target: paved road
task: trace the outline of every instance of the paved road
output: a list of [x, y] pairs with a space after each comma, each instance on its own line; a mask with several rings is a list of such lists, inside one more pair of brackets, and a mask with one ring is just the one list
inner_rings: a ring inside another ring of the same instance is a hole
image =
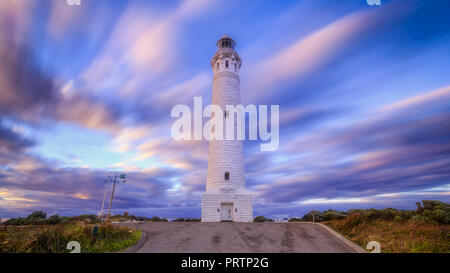
[[[137, 252], [146, 253], [222, 253], [256, 253], [273, 252], [316, 253], [337, 252], [341, 253], [356, 252], [322, 227], [311, 223], [234, 223], [230, 222], [216, 223], [149, 222], [140, 225], [140, 229], [146, 232], [148, 236], [146, 242]], [[122, 224], [134, 227], [138, 224]]]

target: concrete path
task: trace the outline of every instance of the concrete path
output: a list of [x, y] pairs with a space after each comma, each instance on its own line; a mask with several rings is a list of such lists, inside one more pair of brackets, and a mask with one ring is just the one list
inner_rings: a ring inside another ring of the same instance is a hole
[[[139, 228], [147, 233], [147, 238], [142, 247], [137, 250], [138, 253], [262, 253], [269, 252], [278, 253], [282, 252], [305, 253], [350, 253], [356, 251], [321, 226], [313, 223], [236, 223], [232, 222], [214, 223], [189, 223], [167, 222], [150, 222], [141, 224]], [[135, 227], [138, 224], [120, 224]]]

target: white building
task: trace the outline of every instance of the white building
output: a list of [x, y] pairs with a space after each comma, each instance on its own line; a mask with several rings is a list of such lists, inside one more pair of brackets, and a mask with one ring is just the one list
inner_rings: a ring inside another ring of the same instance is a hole
[[276, 223], [285, 223], [289, 222], [290, 218], [289, 215], [283, 214], [285, 215], [278, 214], [280, 215], [272, 215], [272, 217], [271, 217], [274, 221]]
[[[208, 164], [206, 190], [202, 197], [202, 222], [217, 222], [222, 221], [253, 222], [252, 199], [252, 195], [245, 190], [245, 179], [243, 157], [243, 143], [239, 140], [211, 140], [209, 144]], [[221, 106], [224, 113], [224, 119], [229, 118], [228, 114], [225, 110], [225, 105], [236, 105], [241, 104], [239, 70], [241, 66], [241, 59], [234, 49], [236, 44], [231, 37], [224, 35], [217, 43], [218, 50], [213, 57], [211, 63], [214, 75], [213, 78], [213, 87], [212, 104]], [[234, 130], [236, 133], [236, 116], [235, 118]]]

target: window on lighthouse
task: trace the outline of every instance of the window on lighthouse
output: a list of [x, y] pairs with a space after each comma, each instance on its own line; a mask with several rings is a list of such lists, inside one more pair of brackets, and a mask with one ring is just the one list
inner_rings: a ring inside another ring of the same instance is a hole
[[226, 60], [226, 68], [230, 67], [229, 66], [229, 62], [230, 61]]
[[229, 172], [225, 172], [224, 176], [225, 180], [229, 180], [230, 173]]
[[217, 62], [217, 69], [219, 69], [219, 62]]

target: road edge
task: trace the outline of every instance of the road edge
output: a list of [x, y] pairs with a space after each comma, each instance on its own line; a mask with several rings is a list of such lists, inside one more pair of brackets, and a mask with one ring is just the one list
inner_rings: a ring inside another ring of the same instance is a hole
[[134, 253], [140, 249], [145, 243], [147, 239], [147, 234], [146, 232], [141, 230], [142, 234], [140, 240], [134, 245], [128, 248], [123, 252], [125, 253]]
[[361, 247], [349, 240], [342, 235], [337, 232], [331, 228], [321, 223], [310, 222], [310, 224], [320, 225], [318, 226], [320, 226], [333, 235], [341, 241], [346, 245], [352, 249], [357, 253], [366, 253], [368, 252]]

